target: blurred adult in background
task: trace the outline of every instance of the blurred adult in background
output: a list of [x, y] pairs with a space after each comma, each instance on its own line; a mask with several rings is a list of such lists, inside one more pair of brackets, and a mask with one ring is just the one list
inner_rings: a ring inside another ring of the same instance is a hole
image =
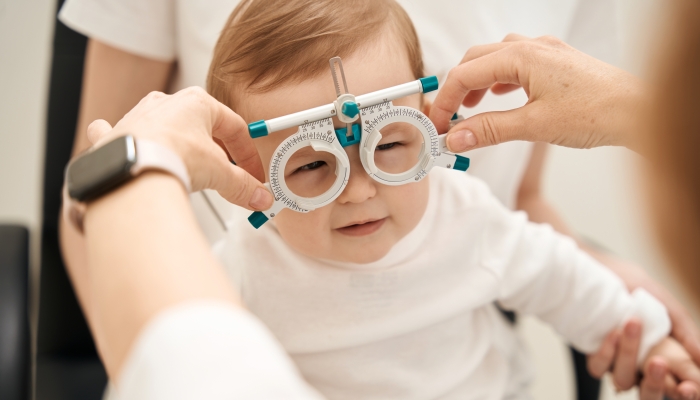
[[[199, 1], [151, 0], [67, 0], [59, 18], [68, 26], [90, 38], [87, 51], [81, 108], [73, 153], [82, 151], [89, 146], [85, 132], [90, 121], [103, 118], [113, 125], [145, 95], [152, 91], [172, 92], [188, 86], [203, 86], [215, 42], [226, 19], [238, 2], [234, 0]], [[499, 41], [510, 32], [516, 31], [528, 36], [554, 35], [609, 61], [617, 54], [616, 3], [604, 0], [589, 0], [467, 1], [441, 0], [429, 1], [400, 1], [414, 21], [422, 44], [427, 73], [442, 78], [463, 58], [466, 49], [479, 44]], [[558, 231], [576, 237], [542, 195], [541, 183], [547, 144], [514, 142], [470, 153], [474, 166], [470, 172], [486, 181], [497, 196], [509, 207], [526, 211], [532, 221], [549, 223]], [[675, 337], [700, 361], [700, 344], [696, 330], [686, 310], [664, 289], [650, 279], [642, 269], [594, 249], [579, 241], [581, 246], [620, 276], [631, 290], [641, 285], [666, 304], [673, 320]], [[222, 237], [229, 204], [210, 191], [208, 199], [197, 193], [191, 196], [197, 218], [210, 242], [214, 244]], [[86, 262], [83, 239], [70, 225], [64, 223], [60, 229], [64, 258], [69, 269]], [[500, 98], [488, 96], [480, 107], [460, 111], [467, 116], [481, 111], [510, 109], [522, 105], [527, 99], [521, 91]], [[634, 374], [615, 372], [615, 382], [619, 388], [630, 388], [635, 380]], [[87, 317], [91, 319], [90, 296], [78, 283], [76, 291]], [[639, 339], [634, 330], [624, 330], [625, 337], [633, 346]], [[594, 364], [591, 369], [597, 376], [604, 372]]]

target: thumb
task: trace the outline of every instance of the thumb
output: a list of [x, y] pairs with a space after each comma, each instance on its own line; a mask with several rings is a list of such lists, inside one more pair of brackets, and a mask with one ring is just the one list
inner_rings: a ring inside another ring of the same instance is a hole
[[227, 162], [219, 168], [217, 172], [210, 175], [209, 185], [206, 187], [215, 190], [228, 201], [239, 206], [249, 209], [262, 211], [268, 209], [272, 206], [274, 198], [270, 192], [264, 185], [250, 174], [241, 168]]
[[525, 106], [520, 108], [507, 111], [492, 112], [488, 112], [475, 115], [461, 122], [453, 127], [447, 134], [446, 142], [450, 151], [454, 153], [460, 153], [469, 150], [498, 144], [504, 142], [515, 140], [535, 140], [524, 135], [528, 132], [525, 128], [525, 123], [527, 122]]
[[94, 121], [88, 126], [87, 131], [87, 135], [88, 139], [92, 145], [96, 144], [112, 130], [112, 126], [106, 121], [102, 119], [99, 119]]

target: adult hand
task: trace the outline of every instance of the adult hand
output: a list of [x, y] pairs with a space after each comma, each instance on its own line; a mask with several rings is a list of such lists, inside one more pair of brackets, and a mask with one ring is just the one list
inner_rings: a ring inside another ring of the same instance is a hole
[[675, 389], [669, 389], [669, 386], [673, 386], [676, 382], [667, 376], [670, 371], [668, 363], [663, 357], [654, 356], [649, 359], [643, 368], [643, 378], [640, 384], [639, 400], [662, 400], [666, 398], [665, 394], [671, 393], [671, 399], [697, 399], [697, 387], [694, 387], [693, 383], [687, 381], [677, 385]]
[[700, 333], [689, 311], [662, 285], [653, 280], [644, 270], [637, 266], [617, 260], [613, 263], [607, 263], [611, 268], [625, 283], [630, 292], [640, 287], [643, 288], [664, 304], [668, 311], [672, 326], [671, 336], [679, 342], [690, 355], [696, 364], [700, 365]]
[[461, 63], [450, 71], [431, 108], [430, 117], [440, 133], [448, 131], [450, 118], [462, 104], [468, 107], [475, 106], [489, 89], [496, 94], [502, 94], [522, 87], [528, 96], [528, 102], [523, 107], [503, 112], [488, 112], [471, 117], [453, 127], [448, 134], [447, 145], [452, 152], [459, 152], [514, 140], [538, 141], [576, 148], [588, 148], [606, 145], [621, 145], [635, 148], [639, 139], [631, 136], [630, 124], [638, 115], [646, 100], [644, 85], [631, 74], [589, 56], [552, 37], [532, 39], [510, 33], [503, 42], [472, 47], [468, 50]]
[[665, 393], [674, 399], [691, 400], [697, 399], [699, 394], [697, 385], [690, 380], [677, 382], [669, 375], [670, 371], [668, 362], [661, 357], [651, 356], [644, 365], [640, 382], [640, 376], [637, 366], [638, 353], [641, 340], [642, 326], [640, 320], [630, 319], [623, 328], [612, 332], [607, 336], [598, 352], [588, 357], [588, 365], [589, 373], [596, 378], [600, 378], [609, 370], [612, 374], [612, 382], [617, 390], [627, 390], [638, 384], [640, 392], [640, 399], [649, 400], [662, 400]]
[[[630, 292], [638, 288], [643, 288], [664, 304], [668, 311], [672, 325], [671, 336], [681, 344], [696, 363], [700, 366], [700, 333], [689, 311], [662, 285], [653, 280], [643, 269], [636, 265], [618, 259], [603, 253], [599, 253], [595, 257], [613, 271], [623, 281]], [[627, 388], [636, 380], [636, 371], [632, 370], [623, 379], [621, 374], [617, 374], [617, 386]], [[629, 353], [627, 358], [631, 360], [636, 358], [637, 347], [633, 346], [634, 354]], [[634, 337], [628, 337], [629, 341], [634, 341]]]
[[[269, 208], [273, 201], [272, 195], [265, 188], [259, 179], [263, 179], [263, 167], [255, 147], [247, 131], [247, 125], [241, 117], [206, 93], [202, 88], [192, 87], [180, 91], [172, 95], [168, 95], [158, 92], [152, 92], [143, 99], [112, 128], [105, 120], [94, 121], [88, 128], [88, 138], [96, 147], [116, 137], [128, 134], [157, 142], [168, 147], [179, 155], [187, 167], [191, 179], [192, 189], [196, 191], [207, 188], [216, 190], [230, 202], [249, 209], [262, 210]], [[228, 151], [237, 161], [237, 165], [232, 164], [224, 151], [211, 138], [218, 138], [225, 146]]]

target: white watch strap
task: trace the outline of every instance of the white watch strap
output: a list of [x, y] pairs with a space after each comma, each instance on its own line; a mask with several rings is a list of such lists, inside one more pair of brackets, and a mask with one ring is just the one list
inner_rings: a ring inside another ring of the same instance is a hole
[[[159, 170], [170, 174], [176, 177], [181, 182], [188, 193], [191, 193], [191, 180], [186, 166], [180, 157], [174, 152], [168, 148], [156, 142], [144, 139], [135, 138], [136, 152], [136, 162], [131, 169], [131, 174], [133, 178], [148, 170]], [[63, 210], [67, 219], [82, 233], [83, 231], [83, 219], [86, 209], [86, 205], [71, 198], [68, 193], [67, 187], [64, 182], [63, 193]]]
[[160, 170], [171, 174], [179, 179], [188, 193], [191, 192], [191, 183], [187, 168], [179, 156], [174, 152], [168, 148], [156, 142], [144, 139], [135, 138], [136, 150], [136, 162], [132, 167], [131, 172], [134, 177], [147, 170]]

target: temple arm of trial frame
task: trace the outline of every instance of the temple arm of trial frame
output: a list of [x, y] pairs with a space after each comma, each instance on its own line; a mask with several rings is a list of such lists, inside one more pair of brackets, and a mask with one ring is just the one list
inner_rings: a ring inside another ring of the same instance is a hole
[[[261, 120], [248, 125], [250, 135], [254, 138], [265, 136], [271, 133], [295, 127], [316, 121], [332, 117], [336, 115], [336, 103], [331, 103], [326, 105], [268, 120]], [[426, 93], [438, 89], [438, 80], [434, 75], [403, 84], [358, 96], [355, 98], [356, 104], [355, 110], [368, 107], [411, 95], [419, 93]]]

